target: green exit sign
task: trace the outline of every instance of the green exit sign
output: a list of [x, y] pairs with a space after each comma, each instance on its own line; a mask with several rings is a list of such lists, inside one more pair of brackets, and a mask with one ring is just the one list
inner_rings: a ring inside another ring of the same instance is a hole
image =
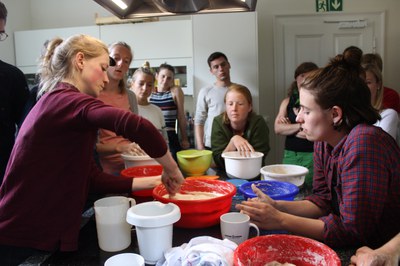
[[343, 11], [343, 0], [316, 0], [316, 11], [319, 12], [328, 12], [339, 11]]

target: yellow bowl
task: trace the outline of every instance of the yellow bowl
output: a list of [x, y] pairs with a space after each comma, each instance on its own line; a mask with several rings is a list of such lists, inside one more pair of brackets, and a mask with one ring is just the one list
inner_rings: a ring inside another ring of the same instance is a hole
[[185, 175], [190, 176], [199, 176], [204, 174], [211, 165], [212, 157], [212, 151], [208, 150], [199, 150], [191, 149], [189, 150], [184, 150], [177, 152], [177, 158], [179, 167], [183, 171]]

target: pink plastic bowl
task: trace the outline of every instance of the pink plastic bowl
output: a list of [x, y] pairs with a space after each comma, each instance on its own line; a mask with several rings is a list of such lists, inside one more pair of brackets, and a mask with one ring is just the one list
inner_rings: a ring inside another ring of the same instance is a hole
[[263, 266], [267, 263], [274, 261], [281, 263], [291, 263], [297, 266], [340, 266], [341, 264], [340, 260], [335, 251], [334, 251], [326, 245], [318, 241], [303, 237], [293, 235], [277, 234], [255, 237], [247, 240], [238, 246], [234, 253], [234, 265], [239, 266]]
[[217, 180], [194, 179], [192, 180], [185, 180], [181, 187], [180, 193], [195, 191], [198, 192], [213, 192], [223, 194], [223, 196], [221, 196], [209, 199], [199, 200], [176, 200], [162, 197], [168, 193], [162, 184], [155, 187], [153, 191], [153, 197], [160, 202], [167, 203], [171, 202], [179, 206], [181, 213], [181, 219], [175, 224], [177, 227], [188, 228], [203, 228], [215, 225], [219, 223], [220, 216], [230, 210], [232, 202], [232, 199], [236, 192], [236, 187], [229, 182]]

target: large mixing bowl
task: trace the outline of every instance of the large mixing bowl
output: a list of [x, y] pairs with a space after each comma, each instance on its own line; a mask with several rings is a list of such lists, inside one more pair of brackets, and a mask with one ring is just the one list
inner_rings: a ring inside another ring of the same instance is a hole
[[245, 199], [252, 198], [258, 196], [252, 191], [251, 185], [253, 184], [265, 194], [275, 200], [282, 200], [293, 201], [295, 197], [299, 192], [299, 188], [295, 185], [291, 183], [287, 182], [278, 181], [272, 180], [261, 180], [257, 181], [246, 182], [239, 187], [239, 192], [243, 195]]
[[193, 192], [208, 192], [222, 194], [222, 196], [207, 199], [189, 200], [181, 200], [167, 197], [163, 197], [168, 194], [166, 189], [163, 184], [156, 186], [153, 191], [153, 197], [157, 200], [164, 203], [173, 203], [179, 206], [181, 213], [181, 219], [176, 224], [177, 227], [188, 228], [203, 228], [219, 224], [219, 220], [221, 215], [229, 211], [232, 203], [232, 199], [236, 192], [236, 187], [229, 182], [217, 180], [191, 179], [193, 180], [185, 180], [181, 187], [179, 193], [185, 194]]
[[261, 168], [260, 171], [263, 180], [273, 180], [280, 181], [289, 182], [299, 187], [300, 187], [304, 184], [305, 178], [309, 171], [306, 167], [301, 166], [297, 165], [285, 164], [276, 164], [274, 165], [268, 165]]
[[240, 244], [234, 252], [234, 265], [239, 266], [263, 266], [268, 263], [276, 261], [282, 264], [289, 263], [299, 266], [323, 266], [327, 265], [332, 266], [337, 266], [341, 265], [340, 259], [335, 252], [331, 248], [324, 244], [315, 240], [303, 237], [292, 235], [276, 234], [274, 235], [266, 235], [252, 238]]
[[[151, 177], [152, 178], [155, 176], [160, 176], [160, 180], [163, 171], [163, 167], [160, 165], [140, 165], [142, 166], [137, 166], [128, 168], [121, 171], [121, 176], [129, 178], [147, 178]], [[134, 196], [145, 197], [150, 197], [151, 199], [153, 188], [151, 189], [146, 189], [142, 190], [132, 191], [132, 195]]]
[[145, 165], [159, 165], [159, 163], [154, 159], [147, 155], [145, 156], [141, 156], [125, 154], [121, 154], [122, 159], [124, 160], [124, 164], [126, 169], [128, 168]]
[[262, 159], [264, 154], [260, 152], [253, 152], [246, 156], [240, 152], [236, 151], [229, 152], [223, 152], [222, 156], [225, 162], [225, 169], [228, 177], [232, 178], [247, 179], [245, 180], [256, 178], [260, 173], [260, 169], [262, 166]]
[[184, 150], [177, 152], [177, 158], [179, 167], [183, 171], [186, 176], [201, 176], [207, 171], [211, 164], [212, 160], [212, 151], [208, 150], [200, 150], [191, 149], [187, 150]]

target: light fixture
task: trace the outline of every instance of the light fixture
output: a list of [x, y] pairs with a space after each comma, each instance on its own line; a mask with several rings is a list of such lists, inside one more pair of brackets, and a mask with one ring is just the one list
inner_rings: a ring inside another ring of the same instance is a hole
[[123, 10], [125, 10], [128, 6], [121, 0], [112, 0], [112, 2], [113, 2], [119, 7]]
[[[207, 13], [246, 12], [255, 11], [257, 0], [93, 0], [108, 10], [120, 19], [131, 19], [138, 18], [155, 17], [179, 15], [185, 15]], [[119, 4], [123, 4], [127, 7], [123, 8]]]

